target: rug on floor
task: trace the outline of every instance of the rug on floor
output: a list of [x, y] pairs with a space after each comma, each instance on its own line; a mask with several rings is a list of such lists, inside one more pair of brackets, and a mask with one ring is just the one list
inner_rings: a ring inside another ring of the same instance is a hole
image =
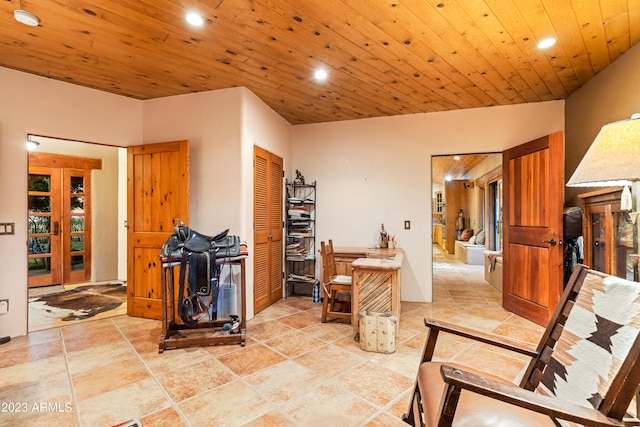
[[64, 321], [80, 320], [90, 318], [104, 312], [115, 309], [119, 307], [126, 302], [126, 285], [120, 282], [105, 284], [80, 286], [74, 289], [63, 292], [29, 298], [29, 307], [35, 309], [44, 310], [44, 316], [52, 318], [57, 318]]

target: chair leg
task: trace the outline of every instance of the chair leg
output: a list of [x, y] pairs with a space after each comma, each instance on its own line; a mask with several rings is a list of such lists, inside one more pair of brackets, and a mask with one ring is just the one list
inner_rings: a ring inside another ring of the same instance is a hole
[[327, 313], [328, 306], [329, 302], [329, 294], [326, 292], [324, 292], [323, 299], [322, 320], [321, 318], [322, 323], [326, 323]]
[[330, 299], [329, 312], [333, 313], [334, 312], [336, 311], [335, 307], [337, 292], [334, 290], [332, 290], [330, 294]]
[[417, 381], [416, 382], [413, 394], [408, 413], [403, 414], [402, 418], [403, 422], [415, 427], [424, 427], [425, 425], [422, 416], [422, 410], [421, 399]]

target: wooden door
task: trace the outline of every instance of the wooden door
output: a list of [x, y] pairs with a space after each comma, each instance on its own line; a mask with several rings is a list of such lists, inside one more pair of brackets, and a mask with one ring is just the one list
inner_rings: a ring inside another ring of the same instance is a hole
[[181, 219], [185, 224], [189, 224], [189, 189], [190, 181], [188, 141], [170, 142], [129, 147], [127, 163], [128, 173], [128, 213], [127, 217], [128, 261], [128, 283], [127, 314], [131, 316], [159, 319], [162, 317], [161, 301], [161, 265], [159, 261], [159, 254], [162, 246], [173, 231], [174, 219]]
[[504, 215], [503, 300], [504, 308], [541, 325], [547, 325], [563, 290], [563, 272], [562, 219], [564, 192], [564, 144], [562, 132], [557, 132], [503, 152]]
[[283, 178], [283, 159], [258, 147], [254, 147], [254, 290], [254, 313], [257, 313], [283, 297], [283, 246], [282, 241], [283, 219], [283, 196], [282, 192]]
[[28, 198], [29, 202], [28, 223], [28, 286], [32, 287], [82, 282], [91, 280], [91, 238], [92, 234], [91, 213], [92, 198], [91, 189], [91, 170], [103, 168], [101, 159], [96, 159], [45, 153], [29, 153]]
[[60, 180], [61, 176], [59, 168], [29, 166], [28, 182], [28, 287], [55, 285], [62, 283], [61, 254], [61, 233], [60, 228], [61, 224], [61, 203], [62, 197]]
[[63, 191], [62, 209], [63, 239], [62, 247], [63, 267], [63, 283], [74, 283], [91, 280], [91, 174], [90, 170], [68, 169], [63, 169], [62, 173]]

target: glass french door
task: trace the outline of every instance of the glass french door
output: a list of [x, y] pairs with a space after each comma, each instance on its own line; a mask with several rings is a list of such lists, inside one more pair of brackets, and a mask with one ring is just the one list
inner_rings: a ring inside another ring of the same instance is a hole
[[90, 224], [90, 171], [60, 168], [38, 167], [29, 167], [28, 192], [28, 287], [34, 287], [78, 282], [90, 280], [90, 245], [91, 241]]

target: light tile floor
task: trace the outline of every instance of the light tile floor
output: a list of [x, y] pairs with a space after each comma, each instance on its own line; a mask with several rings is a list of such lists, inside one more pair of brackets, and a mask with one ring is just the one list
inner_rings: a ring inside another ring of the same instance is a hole
[[[247, 346], [231, 345], [168, 350], [158, 354], [161, 322], [120, 316], [34, 332], [0, 346], [0, 426], [110, 426], [135, 418], [146, 426], [402, 426], [401, 415], [406, 412], [426, 335], [423, 318], [430, 317], [504, 335], [530, 343], [538, 342], [542, 328], [502, 309], [500, 293], [482, 279], [483, 267], [463, 265], [451, 256], [441, 255], [434, 246], [434, 303], [403, 303], [399, 334], [395, 354], [366, 353], [354, 342], [351, 326], [340, 322], [320, 323], [321, 306], [307, 297], [292, 297], [282, 300], [260, 313], [247, 324]], [[495, 374], [514, 381], [523, 371], [527, 361], [501, 350], [444, 335], [436, 351], [439, 357], [457, 361], [478, 369], [491, 367]]]

